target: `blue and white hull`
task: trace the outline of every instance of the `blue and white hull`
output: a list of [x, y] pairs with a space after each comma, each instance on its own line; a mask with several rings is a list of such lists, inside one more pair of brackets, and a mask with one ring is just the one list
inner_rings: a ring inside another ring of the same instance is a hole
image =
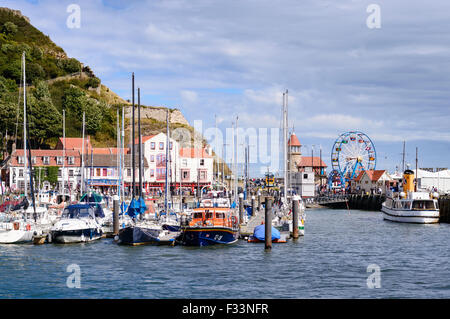
[[238, 231], [231, 228], [211, 227], [182, 227], [182, 232], [178, 239], [180, 243], [186, 246], [206, 246], [222, 244], [229, 245], [237, 242], [238, 238]]

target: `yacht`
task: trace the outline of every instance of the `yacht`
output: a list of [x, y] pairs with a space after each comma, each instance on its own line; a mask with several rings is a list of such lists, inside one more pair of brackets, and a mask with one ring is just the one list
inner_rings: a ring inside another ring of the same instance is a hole
[[388, 196], [383, 204], [381, 209], [384, 219], [396, 222], [425, 224], [438, 223], [440, 215], [437, 194], [431, 194], [427, 192], [420, 191], [416, 192], [414, 184], [414, 172], [408, 168], [404, 173], [403, 191], [396, 194], [393, 193]]
[[60, 243], [72, 243], [89, 242], [102, 238], [102, 228], [95, 215], [94, 207], [88, 204], [73, 204], [65, 208], [61, 218], [51, 229], [51, 239]]

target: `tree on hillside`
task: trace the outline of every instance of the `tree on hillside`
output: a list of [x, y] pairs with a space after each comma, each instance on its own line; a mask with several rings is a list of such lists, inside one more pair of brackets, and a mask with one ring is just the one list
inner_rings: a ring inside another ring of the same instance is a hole
[[71, 87], [65, 90], [63, 98], [63, 108], [64, 108], [76, 116], [78, 121], [82, 121], [83, 112], [85, 112], [86, 126], [86, 132], [89, 134], [94, 134], [101, 128], [101, 124], [103, 119], [103, 115], [99, 103], [95, 99], [87, 97], [84, 91], [76, 87]]
[[8, 130], [8, 135], [15, 134], [15, 126], [17, 118], [17, 97], [16, 93], [17, 87], [14, 81], [0, 76], [0, 130], [4, 135]]
[[18, 27], [12, 22], [9, 21], [5, 23], [4, 24], [2, 27], [1, 32], [7, 35], [13, 35], [18, 31]]
[[44, 146], [45, 142], [48, 138], [57, 137], [61, 135], [62, 129], [62, 117], [61, 115], [53, 104], [47, 84], [43, 81], [39, 81], [36, 85], [36, 88], [33, 93], [28, 98], [28, 109], [27, 115], [29, 120], [30, 136], [31, 142], [33, 147], [40, 147]]

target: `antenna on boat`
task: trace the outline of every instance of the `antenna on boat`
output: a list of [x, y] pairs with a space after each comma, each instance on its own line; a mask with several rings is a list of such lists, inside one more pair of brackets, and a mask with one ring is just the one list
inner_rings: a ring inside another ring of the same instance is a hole
[[415, 180], [416, 178], [415, 188], [415, 192], [417, 192], [418, 188], [418, 147], [416, 147], [416, 175]]
[[405, 170], [405, 143], [407, 142], [403, 141], [403, 145], [402, 160], [402, 172], [406, 171]]

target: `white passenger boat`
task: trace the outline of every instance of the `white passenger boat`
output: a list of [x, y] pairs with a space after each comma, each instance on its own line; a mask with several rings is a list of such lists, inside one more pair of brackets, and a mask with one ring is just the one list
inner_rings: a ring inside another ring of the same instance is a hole
[[437, 197], [427, 192], [414, 192], [414, 171], [407, 169], [404, 173], [404, 179], [403, 192], [396, 195], [390, 195], [382, 205], [383, 219], [396, 222], [428, 224], [433, 223], [438, 223], [440, 215]]

